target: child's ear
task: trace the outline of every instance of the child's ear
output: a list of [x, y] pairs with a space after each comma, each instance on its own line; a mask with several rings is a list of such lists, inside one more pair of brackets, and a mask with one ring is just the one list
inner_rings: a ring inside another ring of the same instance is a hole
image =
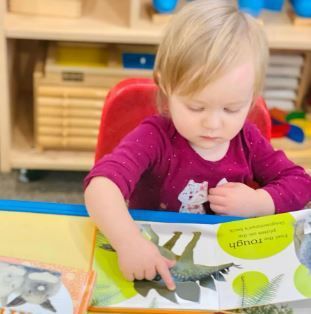
[[166, 116], [167, 117], [171, 116], [170, 115], [169, 106], [169, 98], [161, 92], [162, 95], [161, 96], [162, 100], [161, 98], [162, 104], [162, 114]]
[[157, 105], [159, 112], [163, 115], [168, 117], [170, 116], [169, 107], [169, 98], [161, 86], [161, 74], [158, 72], [154, 71], [153, 76], [153, 78], [155, 82], [158, 87], [157, 98]]
[[160, 87], [158, 85], [158, 89], [156, 102], [159, 113], [167, 117], [171, 116], [170, 115], [169, 108], [169, 99]]
[[159, 88], [160, 86], [160, 78], [161, 80], [160, 73], [158, 71], [154, 71], [153, 73], [153, 77], [154, 81]]

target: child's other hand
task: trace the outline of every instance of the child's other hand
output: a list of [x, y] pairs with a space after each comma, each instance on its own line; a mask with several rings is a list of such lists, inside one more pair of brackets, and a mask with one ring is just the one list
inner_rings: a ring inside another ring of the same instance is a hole
[[140, 280], [144, 279], [151, 280], [155, 278], [157, 274], [159, 274], [169, 290], [175, 290], [175, 284], [171, 275], [169, 269], [175, 265], [175, 261], [166, 258], [161, 255], [157, 247], [151, 242], [140, 236], [127, 242], [127, 245], [117, 250], [120, 269], [126, 279], [132, 281], [136, 279]]
[[242, 183], [229, 182], [229, 183], [210, 189], [208, 199], [209, 197], [210, 207], [216, 214], [222, 215], [226, 215], [246, 217], [250, 217], [266, 215], [274, 213], [274, 204], [272, 199], [268, 192], [262, 189], [255, 190]]

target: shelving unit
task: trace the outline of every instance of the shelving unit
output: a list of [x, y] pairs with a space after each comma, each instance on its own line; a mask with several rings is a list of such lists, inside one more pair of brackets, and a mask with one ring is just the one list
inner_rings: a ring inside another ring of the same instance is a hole
[[[96, 4], [91, 5], [95, 1], [91, 1], [89, 6], [85, 8], [85, 14], [81, 18], [71, 19], [48, 17], [23, 16], [10, 13], [5, 13], [4, 30], [6, 38], [23, 39], [54, 40], [79, 41], [108, 42], [115, 43], [158, 44], [165, 25], [154, 24], [151, 21], [146, 8], [148, 1], [142, 0], [141, 9], [141, 13], [131, 22], [134, 26], [130, 28], [128, 18], [125, 14], [127, 1], [121, 0], [113, 1], [113, 5], [110, 0], [97, 0]], [[311, 27], [301, 26], [294, 26], [286, 13], [274, 13], [265, 11], [261, 16], [271, 49], [302, 50], [311, 50], [311, 31]], [[133, 0], [133, 3], [139, 2], [139, 0]]]
[[[83, 17], [75, 19], [70, 19], [54, 17], [49, 17], [23, 16], [11, 13], [5, 13], [5, 34], [7, 38], [24, 39], [52, 40], [75, 41], [122, 43], [145, 44], [158, 44], [159, 42], [164, 25], [154, 25], [149, 19], [146, 7], [152, 1], [144, 0], [120, 0], [116, 1], [104, 0], [88, 0], [86, 4]], [[133, 12], [135, 8], [139, 8], [137, 12]]]
[[272, 144], [276, 149], [285, 150], [285, 152], [288, 158], [294, 161], [306, 169], [311, 169], [311, 140], [309, 139], [304, 141], [304, 143], [297, 143], [287, 138], [283, 138], [279, 139], [272, 139]]
[[[15, 77], [16, 57], [23, 57], [23, 53], [14, 48], [22, 42], [31, 45], [40, 41], [72, 41], [131, 44], [158, 44], [165, 25], [153, 24], [148, 14], [148, 7], [152, 0], [88, 0], [82, 18], [71, 19], [52, 17], [40, 17], [21, 15], [10, 13], [7, 8], [7, 1], [0, 1], [0, 80], [1, 92], [0, 115], [0, 171], [5, 172], [14, 168], [43, 169], [78, 170], [89, 170], [93, 162], [93, 152], [58, 151], [50, 150], [42, 152], [35, 149], [33, 143], [32, 116], [32, 95], [18, 89], [22, 82], [19, 77]], [[311, 27], [301, 26], [294, 26], [287, 14], [266, 12], [261, 16], [271, 49], [311, 52]], [[311, 168], [311, 153], [308, 144], [302, 150], [303, 157], [298, 154], [294, 156], [295, 161], [303, 160], [303, 165]], [[285, 149], [289, 144], [285, 141], [273, 141]]]

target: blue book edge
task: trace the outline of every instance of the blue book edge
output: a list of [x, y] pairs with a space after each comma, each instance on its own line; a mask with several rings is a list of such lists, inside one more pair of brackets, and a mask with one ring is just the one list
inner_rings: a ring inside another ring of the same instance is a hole
[[[216, 224], [243, 219], [242, 217], [210, 215], [192, 214], [172, 212], [155, 210], [129, 209], [131, 215], [134, 220], [150, 221], [168, 223], [184, 223], [207, 224]], [[21, 212], [62, 215], [88, 217], [88, 214], [85, 206], [81, 204], [69, 204], [46, 202], [23, 201], [15, 200], [0, 200], [0, 211]]]

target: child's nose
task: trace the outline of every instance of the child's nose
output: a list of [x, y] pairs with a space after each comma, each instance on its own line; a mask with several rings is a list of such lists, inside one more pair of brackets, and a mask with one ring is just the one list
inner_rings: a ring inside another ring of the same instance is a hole
[[219, 127], [221, 123], [219, 116], [217, 113], [209, 112], [207, 112], [204, 117], [202, 123], [202, 124], [205, 129], [215, 129], [219, 128]]

